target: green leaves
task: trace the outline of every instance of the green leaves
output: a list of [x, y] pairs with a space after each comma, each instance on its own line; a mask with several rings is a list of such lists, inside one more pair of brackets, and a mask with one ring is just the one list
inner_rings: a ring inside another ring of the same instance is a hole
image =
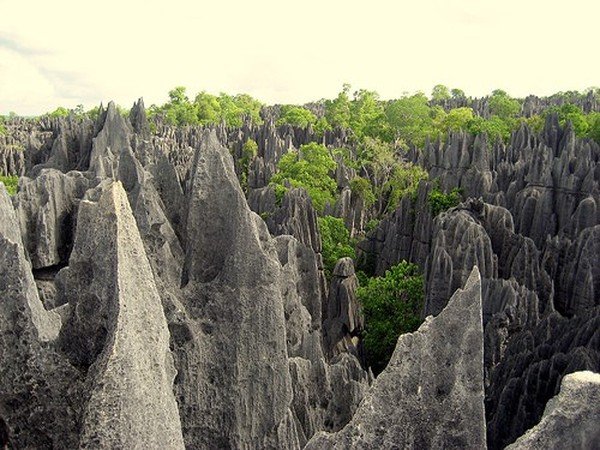
[[291, 151], [282, 156], [278, 165], [278, 171], [271, 179], [271, 184], [276, 186], [276, 190], [287, 189], [287, 185], [294, 187], [302, 187], [307, 191], [312, 200], [314, 206], [317, 211], [322, 212], [327, 204], [334, 204], [337, 187], [335, 180], [329, 174], [337, 167], [326, 146], [314, 143], [305, 145], [301, 146], [299, 151]]
[[279, 126], [285, 124], [305, 128], [316, 123], [317, 119], [315, 115], [307, 109], [302, 107], [290, 105], [284, 105], [281, 109], [281, 114], [279, 119], [277, 120], [276, 125]]
[[328, 279], [330, 278], [336, 263], [340, 258], [345, 257], [355, 258], [354, 242], [350, 238], [348, 229], [345, 226], [343, 219], [330, 216], [318, 217], [319, 226], [322, 242], [322, 253], [325, 272]]
[[459, 189], [455, 188], [451, 191], [449, 193], [445, 193], [439, 189], [436, 188], [430, 192], [428, 198], [428, 202], [434, 217], [440, 213], [449, 209], [459, 204], [461, 200], [461, 194]]
[[241, 127], [246, 117], [256, 124], [263, 123], [259, 113], [263, 104], [245, 93], [233, 96], [222, 93], [218, 96], [211, 95], [203, 91], [197, 94], [193, 102], [190, 101], [186, 93], [186, 87], [178, 86], [168, 92], [170, 101], [159, 107], [155, 106], [149, 108], [149, 115], [162, 115], [169, 124], [176, 125], [204, 125], [217, 124], [223, 121], [230, 127]]
[[390, 268], [383, 277], [368, 278], [365, 285], [360, 287], [357, 291], [358, 298], [361, 303], [365, 317], [366, 328], [363, 338], [368, 364], [378, 374], [387, 364], [394, 350], [398, 338], [401, 334], [415, 331], [421, 323], [420, 315], [424, 299], [423, 278], [417, 265], [402, 261], [401, 263]]
[[0, 181], [4, 184], [9, 195], [12, 196], [16, 194], [18, 186], [18, 181], [19, 177], [17, 176], [0, 176]]

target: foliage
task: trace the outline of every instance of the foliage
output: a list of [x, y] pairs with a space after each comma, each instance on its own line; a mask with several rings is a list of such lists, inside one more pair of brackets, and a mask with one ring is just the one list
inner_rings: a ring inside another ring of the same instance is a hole
[[291, 105], [284, 105], [281, 109], [281, 113], [279, 118], [276, 123], [277, 126], [287, 124], [298, 127], [304, 128], [316, 124], [317, 120], [316, 116], [309, 110], [303, 107]]
[[366, 223], [365, 228], [365, 232], [368, 233], [374, 230], [379, 226], [380, 222], [380, 220], [376, 219], [371, 219]]
[[468, 130], [470, 125], [475, 118], [475, 115], [473, 109], [468, 107], [461, 107], [450, 110], [447, 114], [443, 115], [440, 121], [440, 126], [444, 134], [450, 131], [455, 131]]
[[329, 124], [333, 127], [346, 128], [350, 128], [350, 124], [351, 108], [349, 94], [351, 87], [349, 84], [344, 84], [342, 90], [334, 100], [325, 100], [325, 118]]
[[4, 135], [7, 134], [7, 130], [4, 122], [5, 120], [3, 116], [0, 116], [0, 135]]
[[465, 92], [462, 90], [457, 88], [453, 88], [451, 91], [451, 95], [453, 99], [462, 99], [466, 98]]
[[[363, 89], [354, 92], [352, 100], [350, 98], [350, 92], [351, 86], [345, 83], [342, 90], [334, 100], [325, 100], [325, 120], [330, 127], [336, 127], [350, 129], [359, 140], [365, 137], [379, 138], [389, 141], [392, 137], [392, 131], [389, 126], [382, 103], [379, 99], [379, 95], [376, 92]], [[324, 128], [324, 124], [320, 126]]]
[[434, 115], [428, 103], [427, 97], [422, 92], [408, 97], [403, 97], [397, 100], [390, 102], [385, 111], [389, 124], [395, 136], [405, 147], [410, 144], [419, 146], [423, 146], [427, 137], [435, 134], [434, 123]]
[[350, 114], [350, 127], [358, 138], [362, 138], [366, 136], [377, 138], [387, 141], [391, 140], [392, 134], [382, 105], [376, 92], [362, 89], [354, 93], [354, 98], [351, 103]]
[[300, 146], [299, 152], [292, 150], [281, 157], [278, 166], [278, 171], [271, 179], [271, 184], [275, 186], [276, 194], [283, 195], [288, 186], [304, 188], [310, 196], [317, 211], [322, 212], [327, 204], [334, 204], [337, 187], [335, 180], [329, 174], [336, 168], [336, 164], [326, 147], [315, 143]]
[[491, 116], [488, 120], [478, 116], [469, 122], [468, 127], [469, 132], [475, 135], [483, 133], [486, 133], [488, 137], [492, 140], [502, 139], [504, 142], [508, 142], [512, 131], [518, 126], [518, 121], [514, 119], [504, 119], [498, 116]]
[[435, 86], [434, 87], [432, 91], [431, 97], [433, 101], [439, 102], [447, 100], [451, 98], [451, 95], [449, 90], [445, 85], [439, 84]]
[[587, 116], [589, 127], [588, 136], [595, 141], [600, 144], [600, 112], [595, 112], [597, 113], [592, 113]]
[[239, 161], [240, 179], [240, 183], [242, 190], [246, 191], [248, 187], [248, 177], [249, 167], [251, 162], [256, 156], [258, 152], [258, 146], [256, 142], [252, 139], [248, 139], [242, 147], [242, 153], [241, 157]]
[[49, 117], [54, 118], [66, 117], [69, 115], [69, 111], [67, 108], [63, 107], [57, 107], [55, 110], [49, 113], [48, 114]]
[[374, 204], [376, 200], [375, 195], [373, 192], [371, 183], [366, 179], [359, 176], [355, 176], [350, 182], [350, 187], [352, 194], [359, 198], [363, 201], [363, 205], [367, 208]]
[[8, 194], [12, 196], [16, 194], [18, 186], [18, 181], [19, 177], [17, 176], [0, 176], [0, 182], [2, 182], [5, 186], [8, 193]]
[[336, 263], [341, 258], [346, 257], [355, 258], [354, 242], [350, 238], [349, 232], [344, 223], [343, 219], [330, 216], [318, 217], [319, 228], [322, 242], [322, 253], [325, 272], [328, 278], [330, 278]]
[[390, 268], [383, 277], [376, 277], [367, 280], [366, 284], [357, 290], [357, 296], [362, 306], [365, 317], [366, 328], [363, 339], [368, 364], [376, 374], [385, 368], [395, 348], [398, 338], [401, 334], [415, 331], [421, 323], [420, 314], [424, 299], [423, 278], [417, 265], [402, 261], [401, 263]]
[[421, 167], [408, 162], [401, 162], [395, 166], [389, 179], [384, 186], [384, 190], [388, 195], [388, 199], [386, 211], [393, 211], [399, 205], [401, 198], [407, 195], [414, 195], [421, 180], [426, 180], [429, 174]]
[[494, 90], [491, 97], [489, 99], [489, 108], [491, 116], [497, 116], [503, 119], [513, 118], [517, 116], [521, 110], [521, 106], [519, 101], [510, 97], [504, 90]]
[[557, 114], [561, 126], [565, 127], [568, 122], [572, 124], [575, 134], [580, 137], [586, 137], [590, 127], [590, 124], [582, 110], [579, 106], [570, 103], [566, 103], [558, 107], [554, 107], [550, 108], [545, 111], [545, 116], [552, 114]]
[[231, 127], [238, 127], [242, 126], [244, 119], [248, 118], [253, 122], [259, 124], [263, 122], [259, 114], [263, 104], [245, 93], [233, 96], [222, 93], [218, 96], [211, 95], [203, 91], [197, 94], [193, 102], [186, 94], [186, 87], [178, 86], [169, 91], [169, 101], [161, 106], [152, 105], [148, 112], [149, 117], [159, 115], [163, 116], [166, 122], [173, 125], [209, 125], [224, 122]]
[[434, 217], [440, 213], [459, 204], [461, 200], [461, 194], [459, 189], [455, 188], [448, 193], [445, 193], [438, 188], [435, 188], [429, 193], [428, 200], [429, 205], [431, 210]]

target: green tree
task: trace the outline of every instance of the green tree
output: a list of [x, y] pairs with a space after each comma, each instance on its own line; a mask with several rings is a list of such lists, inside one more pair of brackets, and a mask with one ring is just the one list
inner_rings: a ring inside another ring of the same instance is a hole
[[491, 116], [497, 116], [503, 119], [515, 118], [520, 112], [521, 106], [519, 101], [510, 97], [504, 90], [494, 90], [489, 100], [489, 108]]
[[588, 136], [595, 141], [600, 144], [600, 112], [596, 112], [588, 115], [587, 118], [589, 126]]
[[384, 276], [367, 279], [367, 284], [357, 289], [357, 296], [362, 306], [365, 317], [366, 327], [363, 338], [368, 364], [376, 374], [381, 372], [387, 364], [395, 348], [398, 338], [402, 334], [415, 331], [421, 323], [420, 315], [423, 304], [424, 294], [424, 280], [417, 265], [404, 261], [389, 269]]
[[422, 92], [408, 97], [404, 97], [389, 103], [386, 110], [386, 114], [389, 123], [396, 137], [407, 144], [413, 144], [419, 146], [423, 146], [427, 137], [435, 133], [433, 122], [432, 111], [429, 106], [427, 97]]
[[285, 105], [281, 107], [281, 113], [279, 118], [276, 123], [278, 126], [286, 124], [298, 127], [305, 128], [316, 123], [317, 119], [313, 113], [307, 109], [303, 107], [291, 105]]
[[505, 120], [498, 116], [493, 116], [487, 119], [478, 116], [473, 118], [468, 124], [468, 131], [475, 135], [482, 133], [486, 133], [491, 140], [501, 139], [505, 142], [509, 141], [512, 132], [518, 124], [518, 120], [510, 119]]
[[454, 131], [467, 130], [470, 124], [474, 119], [475, 115], [473, 109], [468, 107], [461, 107], [459, 108], [455, 108], [449, 111], [443, 118], [440, 125], [443, 133], [445, 134], [449, 131]]
[[374, 204], [376, 200], [375, 194], [373, 192], [373, 188], [370, 182], [366, 179], [359, 176], [356, 176], [351, 180], [349, 184], [352, 194], [361, 199], [363, 202], [364, 207], [368, 208]]
[[48, 114], [49, 117], [54, 118], [66, 117], [68, 116], [70, 111], [67, 108], [63, 107], [57, 107], [55, 110], [49, 113]]
[[451, 91], [451, 97], [454, 99], [465, 99], [466, 97], [466, 95], [464, 91], [460, 89], [456, 88], [453, 88]]
[[431, 99], [436, 102], [441, 102], [447, 100], [451, 98], [451, 95], [449, 90], [445, 85], [439, 84], [432, 89]]
[[387, 121], [383, 107], [376, 92], [362, 89], [354, 93], [354, 98], [351, 104], [349, 125], [358, 138], [368, 137], [377, 138], [387, 141], [391, 140], [392, 136], [391, 130]]
[[199, 123], [203, 125], [215, 124], [220, 122], [222, 117], [222, 109], [218, 97], [207, 93], [205, 91], [201, 91], [195, 96], [194, 103], [196, 108], [196, 112]]
[[415, 195], [420, 181], [428, 179], [428, 173], [420, 167], [409, 162], [399, 162], [394, 168], [388, 181], [384, 186], [384, 191], [388, 195], [388, 200], [385, 211], [392, 211], [397, 208], [402, 197], [409, 195]]
[[328, 123], [333, 127], [346, 128], [350, 128], [351, 110], [351, 104], [349, 94], [351, 87], [349, 84], [344, 84], [342, 90], [334, 100], [325, 100], [325, 117]]
[[350, 238], [349, 230], [345, 227], [343, 219], [330, 216], [318, 217], [319, 228], [322, 242], [322, 252], [324, 268], [327, 278], [330, 278], [336, 263], [340, 258], [345, 257], [355, 258], [354, 242]]
[[247, 139], [247, 140], [242, 147], [242, 153], [241, 157], [239, 161], [240, 179], [240, 184], [243, 191], [247, 191], [248, 187], [248, 178], [249, 166], [253, 159], [257, 156], [258, 150], [258, 146], [256, 142], [251, 139]]
[[580, 137], [586, 137], [590, 128], [590, 123], [580, 107], [570, 103], [566, 103], [558, 107], [553, 107], [549, 108], [545, 111], [545, 115], [556, 113], [558, 116], [560, 125], [564, 128], [569, 121], [572, 124], [575, 134]]
[[334, 204], [337, 186], [335, 181], [329, 173], [336, 169], [336, 164], [326, 147], [315, 143], [309, 143], [300, 147], [299, 151], [292, 150], [281, 157], [278, 166], [278, 171], [271, 179], [271, 183], [279, 195], [287, 189], [287, 185], [304, 188], [310, 196], [317, 211], [322, 212], [327, 204]]

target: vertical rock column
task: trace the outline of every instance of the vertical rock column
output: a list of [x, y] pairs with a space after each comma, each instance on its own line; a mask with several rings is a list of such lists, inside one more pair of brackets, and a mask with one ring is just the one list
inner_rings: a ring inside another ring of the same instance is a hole
[[72, 312], [61, 332], [61, 345], [73, 363], [87, 371], [88, 400], [84, 410], [79, 448], [184, 448], [177, 405], [173, 393], [174, 366], [169, 348], [169, 335], [166, 322], [149, 263], [125, 192], [120, 182], [108, 182], [102, 185], [98, 202], [81, 201], [74, 247], [68, 266], [59, 273], [61, 295], [66, 296]]

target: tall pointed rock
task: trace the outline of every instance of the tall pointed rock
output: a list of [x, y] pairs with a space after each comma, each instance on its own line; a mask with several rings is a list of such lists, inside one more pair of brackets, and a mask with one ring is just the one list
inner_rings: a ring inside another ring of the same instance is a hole
[[186, 309], [195, 322], [196, 335], [176, 350], [181, 362], [179, 367], [181, 383], [178, 387], [186, 445], [191, 448], [299, 448], [297, 429], [291, 412], [292, 390], [287, 358], [283, 302], [279, 283], [280, 269], [275, 246], [263, 221], [249, 209], [236, 177], [232, 158], [227, 149], [220, 145], [214, 131], [205, 133], [196, 154], [189, 185], [186, 227], [186, 253], [183, 283]]
[[160, 299], [127, 196], [120, 182], [105, 181], [99, 189], [97, 202], [83, 200], [80, 205], [75, 243], [68, 267], [59, 273], [64, 296], [66, 292], [72, 313], [61, 333], [62, 345], [74, 363], [87, 369], [87, 383], [90, 388], [84, 413], [80, 441], [80, 448], [184, 448], [178, 411], [173, 391], [173, 380], [176, 374], [169, 346], [169, 334]]
[[366, 395], [350, 423], [339, 432], [331, 434], [322, 433], [315, 436], [305, 448], [310, 449], [353, 449], [400, 448], [411, 449], [434, 448], [485, 448], [484, 386], [483, 381], [483, 341], [481, 287], [479, 271], [475, 267], [462, 289], [457, 290], [441, 313], [436, 318], [428, 317], [425, 322], [416, 332], [401, 335], [389, 364], [376, 380], [371, 389]]

